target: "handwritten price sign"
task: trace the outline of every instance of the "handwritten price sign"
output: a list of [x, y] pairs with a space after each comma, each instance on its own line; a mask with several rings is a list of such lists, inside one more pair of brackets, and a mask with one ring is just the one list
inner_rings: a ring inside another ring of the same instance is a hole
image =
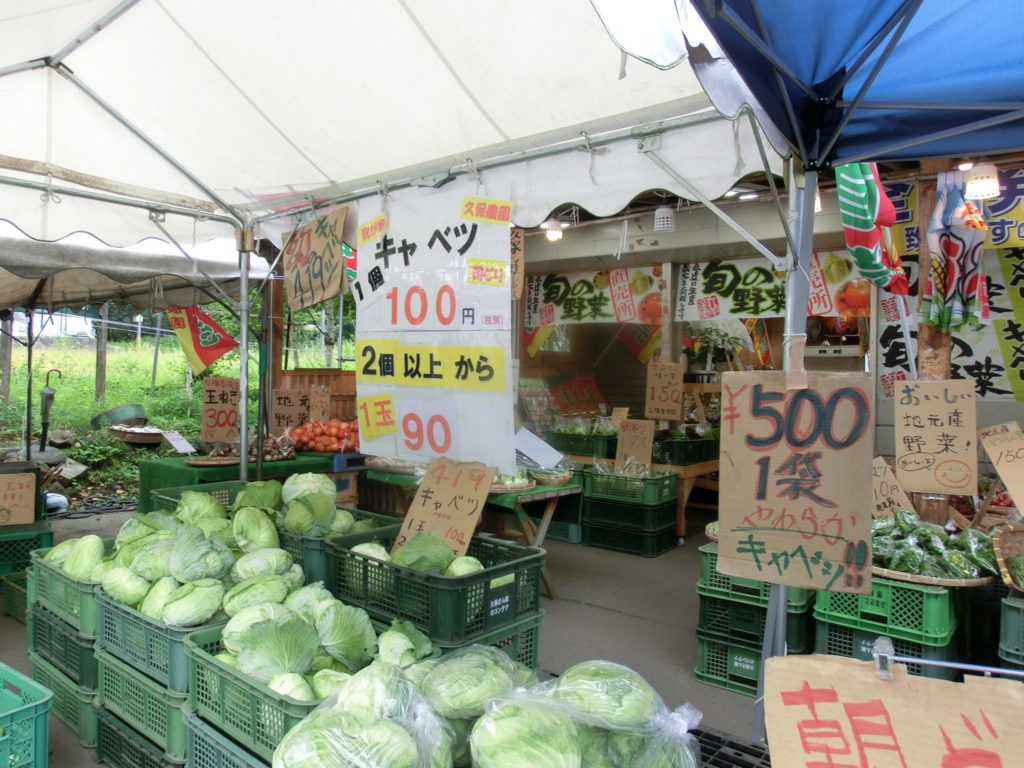
[[0, 525], [19, 525], [32, 523], [35, 519], [35, 507], [37, 499], [37, 492], [36, 488], [37, 476], [31, 472], [24, 473], [0, 474]]
[[872, 466], [873, 492], [874, 498], [874, 517], [891, 517], [896, 509], [914, 510], [913, 504], [901, 486], [884, 458], [879, 456], [874, 459]]
[[201, 439], [207, 442], [221, 442], [238, 436], [238, 406], [240, 394], [238, 378], [208, 377], [202, 380], [203, 400]]
[[274, 389], [272, 395], [271, 422], [271, 430], [273, 434], [282, 434], [286, 429], [298, 426], [309, 420], [327, 421], [330, 399], [329, 389], [322, 387], [316, 387], [310, 389], [298, 390]]
[[977, 489], [977, 449], [975, 388], [973, 380], [943, 380], [939, 381], [906, 381], [899, 384], [895, 393], [896, 475], [906, 491], [974, 495]]
[[681, 364], [673, 363], [650, 363], [647, 367], [647, 383], [644, 416], [649, 419], [658, 419], [681, 420], [683, 416], [683, 400], [682, 396], [683, 368]]
[[293, 311], [312, 306], [341, 294], [344, 283], [344, 257], [342, 251], [342, 236], [347, 212], [347, 208], [341, 208], [296, 230], [289, 240], [283, 256], [286, 290], [290, 307]]
[[630, 458], [643, 464], [650, 464], [651, 460], [655, 423], [649, 420], [633, 420], [625, 419], [620, 422], [616, 451], [615, 464], [616, 468], [623, 468]]
[[872, 488], [862, 480], [871, 465], [873, 449], [872, 411], [873, 387], [869, 374], [809, 373], [807, 389], [787, 390], [785, 372], [736, 372], [723, 376], [719, 568], [720, 573], [805, 588], [866, 594], [870, 592]]
[[1017, 422], [1009, 422], [979, 430], [979, 434], [988, 455], [1011, 497], [1019, 505], [1024, 504], [1024, 441], [1024, 436]]
[[431, 462], [418, 488], [392, 550], [392, 554], [403, 546], [418, 532], [431, 531], [442, 537], [449, 545], [456, 556], [465, 555], [496, 472], [496, 467], [489, 467], [479, 463], [459, 462], [438, 458]]

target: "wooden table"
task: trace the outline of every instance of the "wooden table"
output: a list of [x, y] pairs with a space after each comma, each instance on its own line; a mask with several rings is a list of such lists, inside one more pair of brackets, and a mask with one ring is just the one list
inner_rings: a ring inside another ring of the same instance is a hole
[[[681, 537], [686, 535], [686, 509], [689, 497], [695, 487], [718, 491], [718, 481], [707, 476], [719, 470], [719, 459], [688, 465], [671, 465], [655, 464], [651, 466], [652, 471], [671, 472], [677, 475], [678, 490], [677, 507], [677, 535]], [[614, 464], [614, 460], [606, 459], [597, 459], [585, 456], [567, 455], [567, 458], [580, 464], [590, 465], [599, 463], [610, 466]], [[711, 505], [694, 504], [691, 506], [717, 508]]]

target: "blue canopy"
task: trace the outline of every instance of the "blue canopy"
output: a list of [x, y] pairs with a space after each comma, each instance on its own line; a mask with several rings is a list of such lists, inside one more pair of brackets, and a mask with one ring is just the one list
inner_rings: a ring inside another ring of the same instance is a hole
[[[809, 170], [856, 161], [878, 161], [1004, 153], [1024, 148], [1024, 28], [1017, 4], [989, 0], [692, 0], [692, 5], [759, 104]], [[720, 78], [703, 82], [712, 100], [729, 102], [728, 85]], [[691, 59], [700, 75], [699, 52], [690, 47]]]

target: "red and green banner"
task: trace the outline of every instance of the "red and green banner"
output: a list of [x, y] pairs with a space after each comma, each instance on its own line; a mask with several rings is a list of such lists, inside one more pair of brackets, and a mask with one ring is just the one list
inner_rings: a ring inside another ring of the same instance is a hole
[[238, 346], [238, 342], [218, 325], [213, 319], [198, 307], [194, 306], [183, 309], [169, 306], [167, 313], [171, 327], [175, 333], [194, 375], [199, 375], [223, 355]]

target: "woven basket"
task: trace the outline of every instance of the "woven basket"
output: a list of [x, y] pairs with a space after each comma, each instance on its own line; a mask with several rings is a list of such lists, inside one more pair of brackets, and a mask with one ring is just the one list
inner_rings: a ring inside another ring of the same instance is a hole
[[495, 494], [514, 493], [524, 493], [535, 490], [538, 484], [532, 480], [524, 486], [511, 486], [499, 484], [493, 484], [490, 486], [489, 493]]
[[1008, 570], [1007, 561], [1016, 556], [1024, 554], [1024, 525], [1011, 525], [998, 529], [993, 536], [993, 546], [1000, 573], [1005, 584], [1010, 587], [1024, 593], [1024, 585], [1018, 585], [1012, 578]]
[[888, 569], [877, 566], [872, 566], [872, 575], [876, 577], [924, 585], [952, 587], [978, 587], [990, 584], [996, 580], [994, 576], [966, 579], [958, 579], [938, 577], [934, 577]]
[[546, 486], [558, 487], [566, 485], [572, 480], [573, 476], [571, 472], [563, 475], [553, 475], [541, 473], [536, 473], [531, 471], [527, 474], [537, 485]]

